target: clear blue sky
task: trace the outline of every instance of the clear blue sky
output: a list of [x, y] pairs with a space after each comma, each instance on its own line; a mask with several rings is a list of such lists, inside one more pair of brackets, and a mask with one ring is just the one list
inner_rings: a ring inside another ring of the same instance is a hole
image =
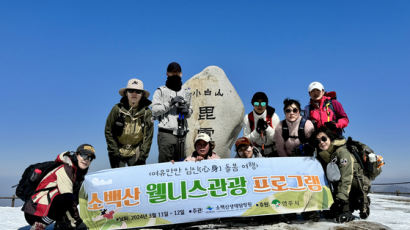
[[[10, 186], [17, 183], [23, 169], [32, 163], [53, 159], [60, 152], [75, 149], [79, 144], [90, 143], [96, 147], [97, 159], [91, 167], [91, 172], [109, 167], [104, 134], [105, 120], [113, 105], [119, 101], [118, 90], [126, 85], [127, 80], [133, 77], [141, 78], [152, 95], [156, 88], [166, 82], [165, 72], [168, 62], [177, 61], [182, 65], [184, 82], [210, 65], [217, 65], [224, 70], [244, 102], [247, 113], [251, 110], [250, 99], [255, 91], [265, 91], [270, 99], [270, 105], [276, 108], [281, 119], [283, 119], [282, 100], [287, 97], [298, 99], [304, 106], [308, 101], [307, 85], [312, 81], [321, 81], [327, 90], [335, 90], [350, 119], [346, 134], [365, 142], [384, 157], [387, 163], [379, 180], [396, 181], [409, 180], [410, 108], [409, 104], [410, 82], [410, 1], [371, 1], [362, 1], [33, 1], [1, 1], [0, 6], [0, 97], [2, 109], [0, 115], [0, 141], [2, 161], [0, 166], [1, 196], [12, 195]], [[157, 163], [157, 145], [155, 137], [148, 162]]]

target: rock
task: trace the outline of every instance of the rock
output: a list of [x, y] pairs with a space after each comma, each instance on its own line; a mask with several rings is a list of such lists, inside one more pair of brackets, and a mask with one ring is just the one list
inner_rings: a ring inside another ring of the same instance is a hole
[[191, 102], [193, 113], [189, 119], [187, 119], [189, 131], [187, 135], [185, 147], [186, 155], [189, 156], [194, 150], [194, 140], [197, 134], [204, 131], [210, 135], [216, 146], [214, 150], [221, 158], [229, 158], [231, 154], [230, 150], [242, 128], [242, 120], [244, 116], [244, 107], [242, 101], [231, 83], [222, 69], [216, 66], [210, 66], [188, 80], [183, 87], [190, 87], [192, 92]]

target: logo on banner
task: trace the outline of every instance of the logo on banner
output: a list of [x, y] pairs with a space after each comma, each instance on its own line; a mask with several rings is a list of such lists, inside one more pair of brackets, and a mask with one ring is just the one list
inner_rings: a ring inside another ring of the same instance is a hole
[[277, 200], [273, 200], [272, 202], [273, 206], [274, 204], [277, 209], [280, 205], [281, 204], [279, 200], [275, 199]]

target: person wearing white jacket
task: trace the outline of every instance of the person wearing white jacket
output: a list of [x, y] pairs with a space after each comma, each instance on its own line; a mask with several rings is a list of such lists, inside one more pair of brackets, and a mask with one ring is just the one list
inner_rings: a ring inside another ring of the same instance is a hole
[[275, 113], [275, 109], [268, 105], [268, 98], [265, 93], [261, 92], [257, 92], [253, 95], [251, 103], [254, 107], [253, 111], [248, 114], [244, 117], [243, 124], [243, 135], [248, 138], [249, 138], [253, 145], [261, 152], [262, 156], [267, 157], [278, 157], [276, 150], [274, 140], [274, 135], [276, 126], [278, 125], [280, 121], [279, 116]]
[[189, 88], [182, 88], [182, 72], [181, 67], [177, 62], [173, 62], [168, 65], [167, 72], [167, 78], [166, 85], [158, 88], [154, 93], [152, 103], [152, 114], [155, 120], [158, 120], [158, 137], [157, 137], [159, 153], [158, 162], [180, 161], [184, 159], [185, 155], [184, 150], [179, 144], [178, 139], [183, 139], [183, 143], [185, 140], [186, 134], [188, 130], [186, 118], [189, 118], [192, 113], [191, 102], [191, 93]]

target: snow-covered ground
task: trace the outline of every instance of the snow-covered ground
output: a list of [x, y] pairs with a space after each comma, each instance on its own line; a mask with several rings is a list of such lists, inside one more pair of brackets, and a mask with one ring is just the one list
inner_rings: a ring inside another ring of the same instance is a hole
[[[311, 222], [298, 222], [290, 225], [283, 223], [269, 225], [249, 226], [248, 227], [242, 226], [237, 229], [319, 229], [386, 229], [390, 228], [399, 230], [410, 229], [410, 197], [405, 197], [386, 195], [371, 194], [371, 214], [366, 221], [358, 220], [344, 224], [338, 224], [324, 220], [315, 223]], [[22, 230], [27, 230], [30, 228], [25, 221], [23, 213], [20, 209], [20, 207], [0, 207], [0, 230], [13, 230], [17, 229]], [[207, 225], [202, 225], [201, 229], [206, 229]], [[54, 228], [50, 225], [47, 229], [50, 230]], [[387, 227], [389, 228], [383, 228], [383, 225]], [[208, 227], [213, 227], [210, 224]]]

